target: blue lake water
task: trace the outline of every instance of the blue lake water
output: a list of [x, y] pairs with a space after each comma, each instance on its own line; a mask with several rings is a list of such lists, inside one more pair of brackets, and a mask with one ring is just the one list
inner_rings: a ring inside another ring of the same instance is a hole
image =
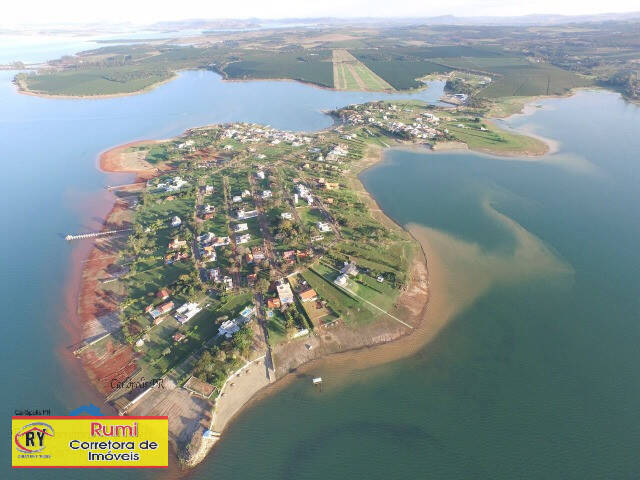
[[[387, 153], [385, 161], [362, 174], [362, 181], [386, 212], [424, 241], [431, 259], [440, 265], [432, 305], [445, 303], [460, 307], [434, 340], [409, 358], [364, 370], [349, 368], [349, 361], [321, 363], [292, 381], [287, 387], [242, 413], [204, 464], [198, 468], [192, 478], [349, 479], [431, 478], [438, 479], [627, 479], [638, 478], [640, 470], [640, 347], [640, 188], [640, 108], [623, 101], [617, 93], [581, 92], [571, 98], [544, 100], [532, 116], [516, 116], [506, 121], [507, 126], [526, 129], [559, 141], [559, 152], [542, 159], [503, 159], [463, 152], [431, 154], [395, 150]], [[374, 349], [354, 358], [373, 361], [386, 350]], [[326, 389], [321, 393], [311, 385], [310, 377], [322, 375]], [[428, 313], [426, 322], [437, 321], [442, 305]]]
[[[390, 216], [411, 228], [439, 258], [447, 277], [440, 292], [459, 308], [435, 340], [409, 358], [343, 375], [328, 363], [317, 368], [328, 384], [322, 394], [312, 388], [308, 377], [294, 378], [288, 385], [241, 414], [206, 461], [191, 473], [190, 478], [242, 479], [537, 478], [637, 478], [640, 471], [640, 347], [640, 208], [640, 109], [610, 92], [592, 91], [564, 99], [545, 99], [532, 115], [511, 117], [505, 124], [558, 140], [559, 151], [542, 159], [502, 159], [462, 152], [434, 154], [389, 151], [384, 162], [362, 174], [363, 182]], [[60, 323], [63, 288], [69, 272], [72, 249], [59, 235], [94, 227], [105, 185], [117, 181], [94, 168], [99, 151], [134, 139], [171, 137], [192, 126], [235, 120], [255, 121], [290, 130], [316, 130], [332, 124], [322, 110], [390, 96], [333, 92], [290, 82], [224, 82], [211, 72], [191, 72], [145, 95], [99, 100], [54, 100], [16, 94], [8, 72], [0, 75], [0, 140], [4, 173], [2, 295], [6, 311], [0, 358], [8, 385], [0, 394], [6, 430], [9, 416], [18, 408], [51, 408], [53, 414], [65, 414], [89, 397], [59, 353], [70, 337]], [[12, 478], [86, 478], [85, 472], [9, 472]], [[92, 472], [91, 478], [155, 478], [155, 474], [123, 471]], [[442, 83], [411, 98], [438, 99]], [[8, 472], [8, 447], [1, 456]]]

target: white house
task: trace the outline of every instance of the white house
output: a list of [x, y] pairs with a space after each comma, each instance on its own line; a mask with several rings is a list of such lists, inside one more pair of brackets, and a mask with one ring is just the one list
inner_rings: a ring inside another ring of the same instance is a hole
[[251, 238], [250, 234], [242, 234], [244, 235], [236, 236], [236, 242], [237, 244], [241, 244], [248, 243], [249, 242]]
[[346, 286], [348, 277], [346, 274], [340, 274], [334, 281], [334, 283], [340, 286]]
[[293, 293], [289, 284], [283, 280], [277, 285], [277, 289], [278, 295], [282, 305], [290, 304], [294, 302], [294, 298]]
[[236, 233], [248, 230], [248, 224], [246, 223], [241, 223], [234, 226], [234, 232], [236, 232]]
[[359, 272], [355, 263], [356, 262], [345, 262], [343, 267], [340, 272], [345, 275], [354, 276], [358, 275]]
[[264, 190], [262, 193], [262, 197], [263, 199], [267, 199], [272, 197], [272, 191], [270, 190]]
[[281, 214], [281, 218], [288, 220], [291, 220], [293, 218], [291, 213], [289, 212], [282, 212]]
[[171, 221], [171, 226], [174, 227], [178, 227], [180, 226], [182, 222], [180, 218], [178, 216], [174, 216]]
[[216, 283], [220, 282], [220, 269], [218, 268], [213, 268], [215, 269], [211, 269], [208, 271], [209, 277], [209, 279]]
[[197, 304], [199, 303], [192, 302], [190, 303], [186, 303], [180, 307], [176, 311], [175, 318], [179, 323], [183, 324], [189, 321], [189, 320], [203, 309]]
[[234, 320], [227, 320], [220, 325], [219, 330], [219, 335], [223, 335], [227, 338], [231, 338], [235, 333], [239, 331], [239, 327]]
[[202, 244], [207, 244], [213, 241], [216, 237], [212, 232], [207, 232], [197, 237], [197, 241]]
[[213, 239], [213, 241], [212, 245], [216, 247], [228, 245], [230, 244], [230, 238], [225, 236], [226, 237], [217, 237]]
[[318, 222], [317, 225], [318, 230], [321, 232], [330, 232], [332, 231], [331, 227], [328, 223], [324, 222]]
[[246, 219], [253, 218], [258, 216], [258, 211], [256, 210], [245, 211], [244, 209], [240, 209], [237, 213], [237, 218], [240, 219]]

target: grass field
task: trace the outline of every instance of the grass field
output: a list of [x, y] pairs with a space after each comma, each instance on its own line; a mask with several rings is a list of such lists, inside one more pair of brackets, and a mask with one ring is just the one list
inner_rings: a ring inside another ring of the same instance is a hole
[[[471, 149], [478, 150], [485, 150], [498, 153], [503, 152], [519, 152], [531, 154], [545, 153], [547, 147], [543, 142], [535, 138], [510, 132], [496, 128], [492, 123], [480, 124], [472, 121], [464, 120], [455, 120], [446, 124], [446, 127], [455, 138], [467, 144]], [[480, 130], [484, 128], [487, 130]]]
[[389, 91], [394, 89], [391, 85], [377, 75], [345, 49], [334, 49], [332, 56], [333, 65], [334, 87], [338, 90], [355, 90], [378, 91]]
[[375, 314], [360, 301], [344, 292], [315, 270], [310, 268], [302, 274], [304, 278], [318, 294], [322, 299], [326, 300], [333, 310], [338, 313], [343, 320], [349, 323], [362, 323], [372, 321], [377, 315]]
[[281, 343], [287, 340], [287, 335], [284, 315], [280, 311], [274, 310], [272, 318], [267, 318], [266, 323], [269, 339], [269, 345], [275, 345]]

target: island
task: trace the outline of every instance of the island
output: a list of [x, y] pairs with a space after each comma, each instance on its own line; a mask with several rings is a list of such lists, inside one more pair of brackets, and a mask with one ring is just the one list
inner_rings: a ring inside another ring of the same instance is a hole
[[544, 141], [499, 129], [488, 117], [490, 108], [460, 105], [443, 108], [417, 101], [381, 101], [349, 106], [327, 113], [335, 119], [332, 127], [316, 132], [289, 132], [258, 124], [234, 123], [191, 128], [177, 138], [129, 143], [104, 152], [99, 160], [102, 170], [135, 173], [134, 183], [109, 187], [117, 199], [84, 266], [77, 310], [82, 326], [82, 339], [73, 352], [106, 402], [121, 415], [169, 415], [169, 441], [184, 467], [196, 465], [216, 443], [233, 417], [263, 388], [283, 378], [307, 362], [336, 353], [386, 343], [411, 334], [424, 318], [430, 295], [428, 263], [418, 241], [384, 214], [359, 181], [359, 173], [382, 159], [385, 148], [451, 149], [466, 148], [498, 155], [540, 155], [548, 151]]

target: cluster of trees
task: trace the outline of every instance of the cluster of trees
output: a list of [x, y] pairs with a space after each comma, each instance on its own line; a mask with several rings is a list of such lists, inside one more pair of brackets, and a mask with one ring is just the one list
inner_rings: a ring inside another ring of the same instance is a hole
[[197, 362], [192, 373], [196, 377], [204, 381], [221, 388], [229, 374], [240, 366], [242, 362], [241, 356], [247, 356], [250, 350], [253, 340], [253, 333], [251, 329], [248, 325], [244, 325], [231, 339], [223, 341], [220, 345], [216, 345], [209, 350], [206, 350]]
[[221, 388], [229, 374], [240, 365], [240, 359], [232, 353], [230, 355], [224, 350], [216, 346], [209, 350], [205, 351], [196, 364], [192, 373], [196, 377], [217, 387]]
[[275, 228], [276, 232], [282, 235], [283, 239], [288, 242], [291, 242], [296, 240], [302, 232], [299, 224], [291, 220], [280, 218], [276, 220], [276, 224]]
[[444, 90], [452, 93], [457, 93], [469, 95], [473, 93], [474, 87], [470, 84], [462, 79], [458, 77], [454, 77], [448, 79], [445, 84]]
[[188, 300], [191, 301], [195, 300], [202, 292], [202, 285], [200, 279], [196, 270], [192, 270], [190, 273], [181, 275], [179, 277], [170, 287], [170, 288], [174, 295], [182, 296]]
[[607, 83], [621, 90], [627, 97], [636, 99], [640, 98], [640, 74], [638, 70], [633, 71], [629, 70], [625, 70], [616, 73], [610, 77]]
[[290, 306], [284, 311], [285, 321], [285, 325], [287, 332], [291, 333], [295, 330], [297, 330], [296, 325], [304, 329], [311, 330], [311, 326], [306, 316], [301, 313], [295, 306]]

